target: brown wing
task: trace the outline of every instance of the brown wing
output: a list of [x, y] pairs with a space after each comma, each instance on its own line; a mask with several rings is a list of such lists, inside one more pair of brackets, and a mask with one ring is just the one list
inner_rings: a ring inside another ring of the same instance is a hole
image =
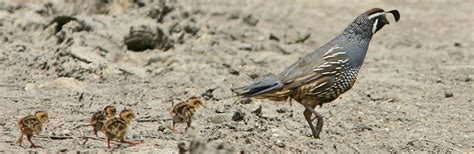
[[41, 123], [35, 116], [31, 115], [20, 120], [19, 124], [19, 128], [22, 130], [24, 130], [28, 133], [38, 134], [40, 133], [42, 129], [42, 125]]
[[119, 118], [116, 118], [116, 117], [106, 121], [104, 126], [103, 129], [107, 137], [118, 139], [123, 139], [124, 135], [125, 135], [128, 129], [126, 122], [125, 122]]
[[283, 89], [292, 89], [300, 87], [306, 85], [311, 85], [308, 87], [302, 87], [305, 88], [311, 88], [310, 91], [318, 91], [318, 89], [324, 89], [333, 85], [335, 81], [335, 76], [337, 76], [340, 71], [346, 67], [349, 59], [342, 47], [332, 46], [326, 50], [322, 50], [313, 53], [299, 60], [291, 66], [281, 74], [281, 80], [285, 85]]
[[99, 120], [103, 118], [100, 117], [104, 114], [103, 113], [102, 111], [97, 111], [99, 112], [95, 112], [92, 116], [90, 121], [91, 123], [91, 125], [96, 125]]
[[181, 103], [176, 104], [171, 110], [170, 112], [171, 116], [175, 116], [180, 115], [181, 112], [182, 114], [182, 110], [188, 106], [185, 102], [181, 102]]

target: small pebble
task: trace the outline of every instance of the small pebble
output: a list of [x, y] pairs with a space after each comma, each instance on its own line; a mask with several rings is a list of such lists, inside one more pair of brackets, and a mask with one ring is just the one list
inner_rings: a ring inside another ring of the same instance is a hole
[[243, 50], [251, 51], [253, 49], [253, 45], [252, 44], [244, 43], [240, 45], [239, 44], [238, 49]]
[[272, 40], [279, 42], [281, 40], [274, 34], [270, 34], [269, 39]]
[[260, 104], [259, 107], [255, 110], [250, 113], [252, 113], [258, 115], [260, 115], [262, 111], [262, 107]]
[[242, 100], [241, 98], [239, 102], [242, 104], [248, 104], [252, 103], [252, 99], [248, 98], [242, 98]]
[[215, 113], [225, 113], [227, 111], [225, 107], [224, 106], [220, 106], [216, 108], [218, 109], [215, 110]]
[[473, 78], [467, 77], [465, 78], [465, 82], [470, 82], [472, 79]]
[[232, 120], [235, 121], [242, 121], [244, 119], [245, 115], [245, 113], [244, 113], [239, 110], [239, 111], [234, 112], [233, 117], [232, 115]]
[[461, 43], [457, 42], [455, 42], [454, 45], [456, 47], [461, 47]]
[[276, 110], [278, 113], [286, 113], [287, 111], [287, 109], [285, 108], [280, 108]]
[[249, 15], [245, 17], [244, 16], [243, 21], [249, 25], [254, 26], [258, 24], [259, 20], [253, 16], [251, 15]]
[[454, 96], [452, 92], [445, 92], [445, 97], [448, 98], [453, 97]]
[[285, 144], [280, 140], [276, 140], [275, 143], [275, 145], [281, 148], [284, 148], [285, 146]]

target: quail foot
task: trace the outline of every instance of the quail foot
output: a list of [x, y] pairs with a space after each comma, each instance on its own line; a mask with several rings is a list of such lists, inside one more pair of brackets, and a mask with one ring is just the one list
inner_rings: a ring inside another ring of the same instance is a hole
[[[385, 11], [379, 8], [373, 8], [361, 14], [340, 34], [319, 48], [301, 58], [287, 68], [277, 76], [272, 76], [242, 87], [232, 89], [238, 96], [270, 99], [274, 101], [283, 101], [289, 98], [294, 100], [305, 107], [303, 114], [312, 131], [314, 137], [319, 139], [323, 124], [323, 116], [314, 110], [314, 108], [333, 101], [352, 87], [356, 80], [357, 75], [363, 63], [368, 47], [373, 35], [389, 23], [386, 17], [386, 13], [391, 13], [397, 22], [400, 18], [400, 14], [397, 10]], [[314, 128], [312, 116], [314, 114], [317, 121], [316, 126]]]

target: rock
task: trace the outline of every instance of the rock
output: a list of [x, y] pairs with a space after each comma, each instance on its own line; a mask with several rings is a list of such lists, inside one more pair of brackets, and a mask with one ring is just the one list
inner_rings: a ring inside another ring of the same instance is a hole
[[280, 140], [276, 140], [275, 143], [275, 145], [281, 148], [284, 148], [285, 146], [285, 144]]
[[240, 111], [239, 109], [238, 111], [234, 112], [233, 117], [232, 115], [232, 120], [235, 121], [242, 121], [244, 119], [245, 115], [245, 113]]
[[215, 111], [215, 113], [223, 113], [227, 112], [227, 108], [224, 106], [218, 106]]
[[280, 41], [279, 36], [278, 38], [275, 34], [271, 33], [269, 37], [270, 40], [273, 40], [279, 42]]
[[457, 42], [455, 42], [454, 45], [456, 47], [461, 47], [461, 43]]
[[185, 146], [187, 145], [183, 142], [179, 142], [177, 148], [178, 146], [178, 154], [184, 154], [188, 151], [188, 147]]
[[75, 17], [69, 16], [58, 16], [54, 18], [49, 22], [48, 26], [51, 25], [56, 24], [55, 27], [55, 33], [56, 33], [62, 30], [63, 26], [64, 25], [71, 21], [78, 21]]
[[229, 14], [229, 15], [228, 19], [233, 20], [241, 18], [240, 17], [240, 12], [238, 11], [231, 11]]
[[223, 66], [227, 68], [230, 74], [235, 75], [239, 75], [240, 73], [237, 68], [227, 63], [223, 63]]
[[260, 104], [259, 107], [255, 110], [250, 113], [252, 113], [257, 115], [261, 115], [262, 110], [262, 106]]
[[194, 141], [191, 141], [189, 148], [189, 153], [193, 154], [196, 153], [196, 154], [205, 153], [205, 152], [207, 148], [205, 143], [201, 141], [196, 140], [192, 140]]
[[165, 131], [167, 127], [162, 125], [161, 125], [158, 127], [158, 131], [163, 132], [164, 132], [164, 129]]
[[243, 43], [239, 45], [238, 48], [238, 49], [242, 50], [246, 50], [249, 51], [253, 50], [254, 46], [251, 44], [247, 43]]
[[285, 55], [291, 54], [292, 53], [288, 51], [279, 44], [276, 42], [271, 42], [267, 44], [265, 44], [265, 49], [271, 51], [275, 51]]
[[252, 99], [248, 98], [241, 98], [239, 101], [239, 103], [244, 104], [248, 104], [252, 103]]
[[243, 18], [244, 23], [245, 23], [251, 26], [256, 26], [258, 24], [259, 20], [253, 16], [252, 15], [248, 15]]
[[93, 52], [94, 49], [93, 49], [89, 47], [75, 47], [70, 49], [68, 53], [68, 54], [74, 58], [75, 58], [86, 63], [90, 63], [103, 64], [107, 62], [107, 60], [101, 56]]
[[199, 31], [200, 29], [199, 28], [196, 24], [192, 23], [189, 23], [184, 26], [184, 31], [187, 33], [191, 33], [189, 34], [196, 35]]
[[6, 11], [10, 13], [13, 13], [13, 9], [14, 10], [12, 6], [9, 5], [2, 1], [1, 3], [0, 1], [0, 11]]
[[245, 138], [244, 142], [245, 144], [249, 144], [253, 143], [252, 139], [248, 138]]
[[60, 77], [52, 81], [39, 85], [39, 88], [62, 88], [66, 89], [77, 90], [79, 91], [83, 89], [84, 87], [84, 83], [75, 79], [75, 78], [64, 77]]
[[309, 37], [310, 39], [311, 33], [307, 32], [305, 32], [299, 35], [301, 36], [296, 40], [295, 39], [295, 43], [304, 43]]
[[24, 88], [25, 91], [33, 91], [39, 89], [39, 87], [40, 85], [36, 83], [27, 83]]
[[367, 130], [367, 131], [371, 131], [373, 129], [371, 127], [365, 124], [361, 124], [355, 128], [357, 130], [361, 132]]
[[213, 115], [215, 116], [211, 116], [207, 118], [209, 122], [213, 123], [214, 124], [219, 124], [223, 123], [227, 121], [226, 118], [226, 116], [224, 115]]
[[467, 82], [469, 82], [473, 79], [470, 77], [466, 77], [464, 81]]
[[236, 129], [236, 125], [233, 123], [227, 123], [224, 125], [230, 129]]
[[126, 45], [128, 50], [135, 51], [143, 51], [149, 49], [160, 49], [167, 50], [173, 47], [174, 43], [174, 42], [164, 30], [159, 27], [151, 28], [153, 27], [142, 25], [138, 26], [133, 26], [131, 27], [128, 35], [124, 37], [124, 42]]
[[285, 39], [286, 43], [290, 44], [297, 43], [303, 43], [308, 39], [310, 38], [311, 34], [311, 33], [305, 31], [301, 32], [301, 31], [290, 30], [285, 33]]
[[445, 93], [445, 97], [448, 98], [453, 97], [454, 96], [452, 92], [446, 91]]
[[280, 108], [276, 110], [278, 113], [286, 113], [287, 111], [287, 109], [285, 108]]

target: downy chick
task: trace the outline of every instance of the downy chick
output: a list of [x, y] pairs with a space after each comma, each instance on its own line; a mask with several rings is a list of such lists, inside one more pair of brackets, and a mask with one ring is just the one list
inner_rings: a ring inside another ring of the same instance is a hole
[[36, 111], [34, 115], [30, 115], [23, 118], [19, 120], [18, 125], [18, 126], [20, 130], [20, 136], [17, 142], [21, 146], [23, 142], [23, 137], [26, 133], [27, 139], [31, 144], [30, 148], [34, 148], [41, 147], [34, 144], [31, 139], [33, 135], [37, 135], [42, 131], [42, 127], [43, 123], [45, 123], [49, 121], [48, 114], [44, 111]]
[[135, 117], [135, 115], [132, 111], [128, 109], [124, 109], [119, 115], [119, 117], [115, 117], [110, 119], [105, 122], [104, 128], [103, 130], [107, 138], [107, 144], [109, 149], [110, 147], [110, 141], [114, 139], [118, 140], [122, 143], [126, 143], [134, 145], [139, 144], [144, 142], [140, 141], [126, 141], [125, 138], [124, 138], [127, 132], [132, 121]]
[[107, 120], [115, 117], [116, 113], [116, 108], [113, 106], [106, 106], [103, 110], [95, 112], [92, 117], [90, 123], [91, 121], [91, 126], [92, 124], [94, 134], [97, 136], [97, 132], [103, 132], [103, 127], [106, 121]]
[[203, 104], [201, 100], [197, 97], [192, 97], [190, 98], [184, 102], [179, 103], [174, 106], [171, 110], [170, 113], [173, 118], [172, 129], [173, 132], [177, 132], [176, 131], [175, 125], [178, 123], [182, 123], [186, 122], [187, 125], [186, 130], [191, 127], [192, 117], [198, 107], [203, 106]]

